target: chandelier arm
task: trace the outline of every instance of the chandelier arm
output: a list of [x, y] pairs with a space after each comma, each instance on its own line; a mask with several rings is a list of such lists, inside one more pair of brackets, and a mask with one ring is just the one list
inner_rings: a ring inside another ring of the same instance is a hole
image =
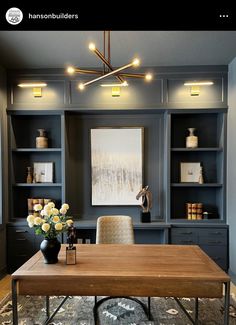
[[128, 68], [134, 65], [133, 61], [132, 63], [130, 63], [117, 69], [110, 72], [106, 74], [92, 80], [82, 84], [84, 85], [82, 86], [86, 86], [100, 80], [110, 76], [118, 73], [118, 72]]
[[[103, 62], [111, 71], [114, 71], [114, 69], [108, 61], [96, 47], [94, 51], [94, 52]], [[116, 74], [116, 78], [122, 83], [126, 81], [121, 77], [122, 76], [117, 75]]]
[[103, 75], [103, 71], [99, 70], [89, 70], [76, 68], [75, 71], [75, 73], [84, 74], [96, 74]]
[[118, 74], [122, 77], [133, 78], [145, 78], [146, 75], [141, 73], [140, 74], [138, 73], [122, 73]]

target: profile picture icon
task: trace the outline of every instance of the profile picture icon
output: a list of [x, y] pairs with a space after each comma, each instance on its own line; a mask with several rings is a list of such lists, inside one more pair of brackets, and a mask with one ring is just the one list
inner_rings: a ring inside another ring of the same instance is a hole
[[19, 24], [22, 20], [23, 18], [23, 14], [22, 12], [19, 8], [13, 7], [9, 9], [8, 10], [6, 13], [6, 19], [10, 24], [15, 25]]

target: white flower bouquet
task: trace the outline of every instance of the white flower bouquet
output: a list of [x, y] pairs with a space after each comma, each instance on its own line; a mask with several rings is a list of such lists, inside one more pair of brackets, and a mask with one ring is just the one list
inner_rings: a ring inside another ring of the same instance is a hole
[[60, 210], [58, 210], [53, 202], [49, 202], [48, 204], [43, 207], [39, 204], [34, 205], [34, 211], [38, 212], [38, 217], [32, 214], [27, 217], [28, 226], [31, 228], [34, 228], [36, 235], [43, 235], [45, 238], [50, 239], [56, 238], [60, 233], [67, 231], [69, 227], [73, 226], [73, 220], [69, 217], [66, 216], [67, 212], [69, 208], [69, 205], [65, 203], [61, 206]]

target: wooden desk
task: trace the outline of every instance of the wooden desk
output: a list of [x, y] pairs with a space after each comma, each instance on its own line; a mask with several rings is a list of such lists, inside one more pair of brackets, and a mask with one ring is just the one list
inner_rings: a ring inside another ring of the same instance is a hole
[[50, 265], [44, 264], [41, 252], [37, 253], [12, 275], [13, 311], [13, 324], [17, 325], [17, 293], [23, 295], [43, 295], [48, 296], [52, 295], [111, 296], [126, 296], [189, 297], [222, 298], [223, 283], [225, 287], [225, 312], [224, 325], [228, 324], [229, 295], [230, 277], [205, 254], [198, 246], [162, 245], [103, 245], [77, 245], [77, 265], [65, 265], [65, 245], [63, 245], [59, 255], [59, 263]]

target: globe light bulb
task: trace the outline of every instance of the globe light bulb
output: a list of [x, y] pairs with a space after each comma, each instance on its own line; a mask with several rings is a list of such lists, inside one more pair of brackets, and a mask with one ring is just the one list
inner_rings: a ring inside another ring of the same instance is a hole
[[145, 80], [147, 81], [151, 81], [153, 78], [152, 74], [151, 73], [147, 73], [145, 76]]
[[92, 51], [95, 51], [96, 47], [94, 43], [90, 43], [89, 45], [89, 49]]
[[70, 65], [67, 69], [67, 73], [72, 74], [75, 72], [75, 68], [71, 66]]
[[80, 83], [78, 86], [78, 87], [80, 90], [84, 90], [85, 87], [83, 83]]
[[137, 58], [135, 58], [132, 62], [133, 65], [135, 66], [139, 66], [140, 64], [140, 60]]

